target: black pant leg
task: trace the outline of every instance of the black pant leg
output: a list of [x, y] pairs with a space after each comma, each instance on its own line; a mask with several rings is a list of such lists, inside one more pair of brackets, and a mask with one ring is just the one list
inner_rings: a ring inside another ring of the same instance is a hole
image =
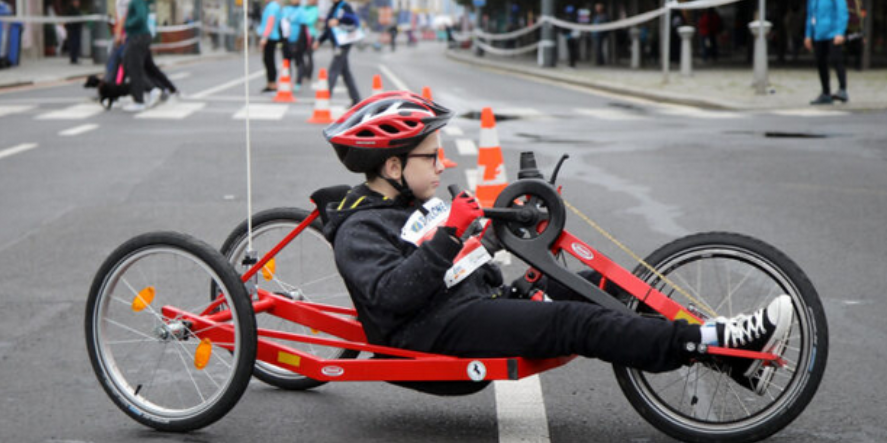
[[687, 363], [690, 356], [685, 350], [686, 342], [699, 343], [701, 336], [698, 326], [619, 313], [590, 303], [576, 302], [538, 302], [508, 299], [488, 299], [475, 302], [465, 307], [454, 320], [444, 328], [432, 348], [433, 352], [470, 357], [521, 356], [531, 358], [546, 358], [576, 354], [651, 372], [673, 370]]
[[149, 50], [150, 38], [150, 34], [132, 36], [127, 39], [126, 47], [124, 55], [124, 62], [126, 73], [130, 79], [130, 93], [133, 99], [137, 103], [144, 103], [143, 97], [145, 90], [151, 88], [147, 80], [145, 70], [145, 63], [146, 55]]
[[360, 101], [360, 94], [350, 69], [350, 65], [348, 60], [348, 56], [352, 45], [347, 45], [341, 49], [343, 49], [342, 57], [343, 61], [342, 76], [348, 90], [349, 95], [354, 105]]
[[844, 60], [845, 58], [844, 53], [844, 49], [842, 45], [835, 45], [833, 41], [829, 41], [829, 51], [831, 62], [835, 69], [839, 84], [839, 88], [842, 90], [846, 90], [847, 85], [846, 74], [846, 70]]
[[814, 41], [814, 53], [816, 58], [817, 66], [821, 84], [822, 94], [827, 95], [831, 94], [830, 90], [829, 67], [828, 69], [830, 42], [828, 41]]
[[330, 66], [328, 74], [328, 86], [331, 97], [334, 92], [335, 86], [343, 69], [345, 60], [342, 54], [341, 48], [334, 48], [334, 56], [330, 63]]
[[174, 93], [177, 90], [175, 86], [156, 64], [153, 59], [152, 54], [148, 50], [145, 60], [145, 72], [147, 77], [156, 85], [161, 88]]
[[278, 41], [274, 40], [268, 40], [263, 51], [263, 60], [266, 70], [266, 77], [268, 84], [277, 82], [277, 74], [275, 53]]

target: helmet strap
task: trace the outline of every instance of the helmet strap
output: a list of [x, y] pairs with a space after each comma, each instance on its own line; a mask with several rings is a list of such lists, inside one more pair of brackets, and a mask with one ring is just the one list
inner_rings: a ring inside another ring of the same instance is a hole
[[401, 163], [401, 180], [399, 181], [383, 175], [381, 177], [390, 184], [393, 188], [399, 192], [397, 199], [406, 204], [412, 203], [415, 199], [415, 195], [409, 186], [403, 173], [406, 165], [406, 156], [403, 156]]

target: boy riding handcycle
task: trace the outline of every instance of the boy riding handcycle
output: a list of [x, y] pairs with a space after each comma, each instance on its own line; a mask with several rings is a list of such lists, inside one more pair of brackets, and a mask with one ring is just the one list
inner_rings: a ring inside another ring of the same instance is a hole
[[[362, 101], [324, 131], [342, 163], [351, 171], [366, 174], [366, 183], [352, 188], [327, 188], [314, 193], [315, 211], [275, 210], [261, 213], [236, 229], [222, 248], [225, 258], [192, 239], [171, 234], [151, 234], [128, 241], [110, 256], [96, 277], [88, 302], [86, 327], [91, 359], [104, 388], [125, 412], [145, 424], [162, 430], [183, 431], [205, 426], [223, 416], [242, 394], [254, 362], [256, 377], [285, 389], [307, 389], [329, 381], [384, 380], [443, 396], [477, 392], [491, 380], [517, 379], [559, 366], [579, 355], [613, 362], [620, 385], [634, 407], [656, 427], [677, 438], [698, 441], [754, 441], [772, 434], [790, 423], [811, 400], [824, 370], [827, 347], [827, 326], [815, 289], [793, 262], [772, 247], [749, 237], [723, 233], [700, 234], [675, 241], [655, 252], [631, 274], [565, 230], [565, 203], [553, 184], [544, 181], [531, 156], [522, 159], [521, 178], [503, 191], [493, 208], [481, 209], [470, 194], [456, 191], [451, 207], [434, 197], [443, 168], [438, 161], [438, 131], [452, 115], [446, 108], [411, 93], [389, 92]], [[526, 275], [508, 287], [489, 259], [502, 247], [531, 265]], [[570, 272], [555, 259], [568, 254], [596, 271]], [[341, 279], [319, 270], [331, 263], [320, 231], [329, 242]], [[239, 279], [225, 260], [247, 267]], [[167, 254], [172, 264], [152, 269]], [[362, 350], [373, 355], [371, 359], [355, 359]], [[175, 292], [160, 290], [160, 284], [174, 285]], [[480, 216], [493, 221], [478, 228]]]

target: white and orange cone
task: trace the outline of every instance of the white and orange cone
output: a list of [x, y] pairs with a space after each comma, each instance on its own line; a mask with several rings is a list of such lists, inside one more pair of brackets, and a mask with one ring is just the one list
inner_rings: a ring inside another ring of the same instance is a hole
[[495, 117], [491, 108], [487, 107], [482, 110], [480, 138], [478, 149], [478, 159], [477, 182], [475, 194], [481, 206], [489, 208], [493, 206], [497, 197], [508, 184], [503, 157], [496, 128]]
[[372, 91], [372, 95], [376, 95], [381, 93], [384, 92], [383, 84], [381, 75], [377, 74], [373, 76]]
[[288, 59], [284, 59], [282, 68], [278, 77], [278, 86], [277, 93], [273, 100], [275, 102], [295, 102], [296, 100], [292, 92], [293, 88], [290, 75], [290, 64]]
[[318, 75], [318, 87], [315, 94], [315, 100], [314, 109], [312, 117], [307, 120], [308, 123], [323, 124], [329, 124], [333, 122], [330, 109], [330, 93], [328, 85], [328, 80], [326, 68], [320, 68]]
[[[441, 163], [445, 169], [450, 168], [456, 167], [459, 165], [450, 159], [446, 158], [443, 147], [442, 145], [438, 147], [438, 159]], [[430, 87], [425, 86], [427, 87], [423, 87], [422, 93], [422, 97], [430, 101], [433, 101], [433, 96]]]

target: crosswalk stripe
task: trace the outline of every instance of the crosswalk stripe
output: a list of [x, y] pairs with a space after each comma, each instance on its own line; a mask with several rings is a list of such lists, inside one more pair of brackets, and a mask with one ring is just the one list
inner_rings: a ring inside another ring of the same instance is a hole
[[476, 188], [477, 180], [477, 169], [466, 169], [465, 172], [466, 181], [469, 189], [473, 192]]
[[98, 128], [100, 126], [97, 124], [86, 124], [78, 126], [59, 132], [59, 136], [73, 136], [85, 133], [93, 130]]
[[716, 119], [724, 119], [741, 118], [745, 116], [735, 112], [710, 110], [686, 106], [674, 105], [660, 105], [656, 112], [664, 114], [676, 116], [683, 116], [695, 118]]
[[462, 129], [456, 126], [447, 126], [442, 129], [445, 134], [449, 136], [460, 136], [464, 135]]
[[93, 103], [88, 103], [84, 104], [80, 104], [61, 109], [48, 112], [37, 116], [36, 118], [42, 120], [68, 120], [85, 119], [100, 113], [105, 112], [103, 108], [97, 104]]
[[34, 148], [38, 147], [38, 144], [34, 143], [23, 143], [4, 150], [0, 151], [0, 159], [24, 152]]
[[460, 155], [465, 156], [478, 155], [478, 150], [474, 142], [470, 139], [455, 139], [456, 147]]
[[535, 375], [516, 381], [494, 381], [499, 437], [499, 443], [545, 443], [550, 441], [549, 428], [539, 376]]
[[574, 111], [580, 114], [604, 120], [613, 121], [629, 121], [642, 119], [644, 117], [625, 111], [613, 108], [578, 108]]
[[826, 117], [845, 116], [849, 114], [848, 112], [844, 111], [817, 109], [790, 109], [769, 111], [770, 114], [793, 117]]
[[179, 80], [190, 77], [191, 73], [187, 71], [183, 71], [168, 75], [168, 79], [173, 80]]
[[[249, 107], [249, 116], [251, 120], [281, 120], [289, 108], [289, 105], [277, 104], [251, 104]], [[246, 119], [246, 105], [233, 116], [234, 119]]]
[[[167, 103], [136, 115], [136, 118], [159, 119], [183, 119], [189, 116], [195, 112], [205, 107], [206, 103], [200, 102], [177, 102], [175, 103]], [[254, 107], [258, 105], [250, 105]]]
[[8, 115], [26, 112], [34, 108], [36, 106], [24, 105], [4, 105], [0, 107], [0, 117]]

